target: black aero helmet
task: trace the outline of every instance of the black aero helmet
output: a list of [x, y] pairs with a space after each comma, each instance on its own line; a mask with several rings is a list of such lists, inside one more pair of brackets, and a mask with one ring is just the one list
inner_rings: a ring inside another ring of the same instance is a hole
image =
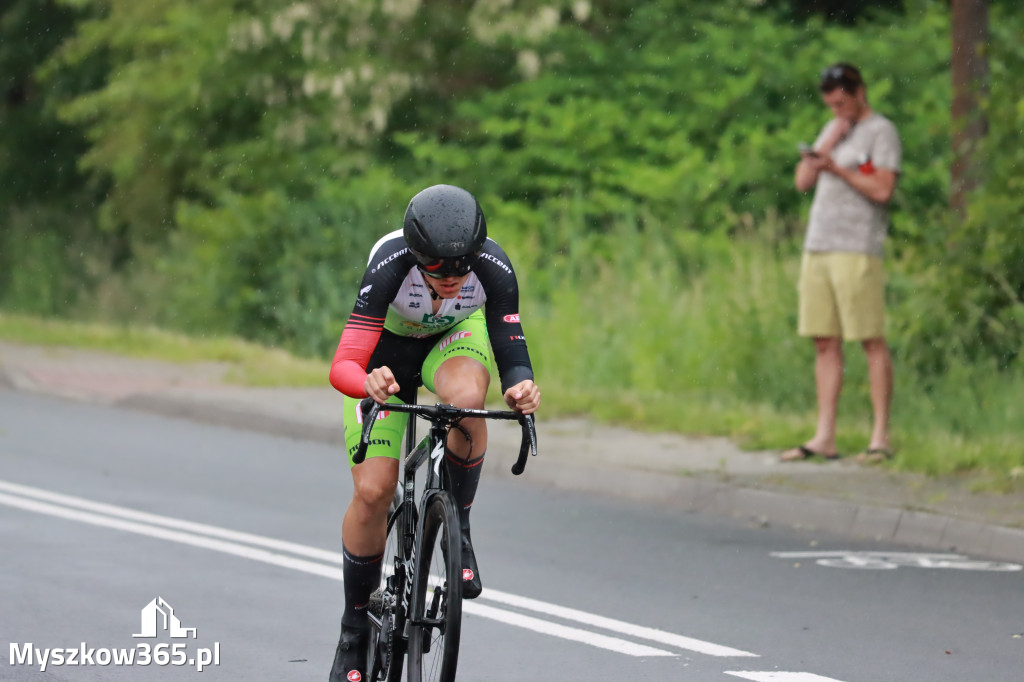
[[405, 213], [403, 233], [410, 250], [417, 258], [421, 269], [425, 274], [435, 277], [460, 276], [468, 273], [483, 247], [486, 237], [486, 223], [482, 210], [473, 196], [465, 190], [455, 186], [442, 184], [426, 188], [412, 198]]

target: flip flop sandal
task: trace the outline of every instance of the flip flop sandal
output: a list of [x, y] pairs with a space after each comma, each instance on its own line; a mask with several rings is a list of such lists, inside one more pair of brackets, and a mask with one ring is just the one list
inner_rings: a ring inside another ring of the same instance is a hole
[[802, 461], [810, 459], [819, 458], [827, 460], [837, 460], [841, 456], [837, 453], [828, 454], [819, 452], [811, 449], [803, 445], [799, 445], [796, 449], [800, 452], [800, 456], [781, 460], [785, 462], [792, 461]]
[[886, 448], [870, 448], [856, 455], [856, 461], [863, 464], [876, 464], [893, 459], [894, 455], [890, 449]]

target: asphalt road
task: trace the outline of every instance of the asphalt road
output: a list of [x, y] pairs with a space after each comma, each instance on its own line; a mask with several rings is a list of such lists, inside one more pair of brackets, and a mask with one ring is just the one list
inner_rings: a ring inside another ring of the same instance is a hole
[[[323, 680], [330, 666], [342, 604], [340, 576], [340, 520], [351, 489], [342, 452], [330, 446], [0, 390], [0, 680]], [[543, 450], [521, 479], [485, 478], [474, 511], [474, 534], [486, 593], [466, 606], [460, 680], [753, 680], [757, 682], [1019, 682], [1024, 679], [1024, 573], [1019, 566], [840, 541], [820, 533], [809, 534], [545, 488], [530, 480], [530, 468], [544, 466]], [[107, 660], [130, 650], [137, 658], [131, 666]], [[37, 656], [51, 650], [44, 672]], [[197, 661], [216, 656], [200, 674]], [[164, 626], [185, 630], [176, 638]]]

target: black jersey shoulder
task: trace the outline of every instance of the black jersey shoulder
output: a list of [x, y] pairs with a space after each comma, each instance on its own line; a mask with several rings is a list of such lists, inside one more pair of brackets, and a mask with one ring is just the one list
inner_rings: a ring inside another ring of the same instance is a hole
[[498, 243], [489, 238], [485, 242], [484, 247], [478, 259], [472, 267], [487, 291], [488, 284], [500, 284], [515, 281], [515, 274], [507, 254]]
[[372, 275], [385, 268], [394, 269], [401, 272], [405, 272], [416, 264], [416, 258], [409, 249], [401, 230], [396, 230], [380, 238], [371, 250], [367, 265], [367, 274]]
[[360, 286], [354, 310], [362, 314], [383, 318], [386, 313], [388, 305], [393, 301], [410, 269], [415, 266], [416, 260], [403, 238], [401, 230], [397, 230], [382, 237], [373, 247]]

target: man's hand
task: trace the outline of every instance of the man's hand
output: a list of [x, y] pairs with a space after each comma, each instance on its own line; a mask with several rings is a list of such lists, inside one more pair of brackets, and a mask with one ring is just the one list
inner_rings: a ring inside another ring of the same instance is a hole
[[507, 405], [515, 411], [525, 414], [531, 414], [537, 410], [540, 404], [541, 398], [541, 394], [539, 389], [533, 381], [529, 380], [525, 380], [507, 389], [503, 396]]
[[838, 143], [848, 134], [851, 129], [853, 124], [849, 119], [841, 117], [836, 117], [832, 122], [826, 134], [817, 149], [821, 155], [828, 156]]
[[373, 370], [368, 374], [364, 384], [364, 389], [369, 397], [382, 404], [392, 395], [396, 394], [400, 389], [391, 371], [388, 367], [384, 366]]
[[835, 173], [836, 165], [834, 161], [830, 155], [825, 153], [819, 153], [818, 155], [812, 156], [804, 156], [803, 159], [816, 175], [822, 172], [828, 172]]

